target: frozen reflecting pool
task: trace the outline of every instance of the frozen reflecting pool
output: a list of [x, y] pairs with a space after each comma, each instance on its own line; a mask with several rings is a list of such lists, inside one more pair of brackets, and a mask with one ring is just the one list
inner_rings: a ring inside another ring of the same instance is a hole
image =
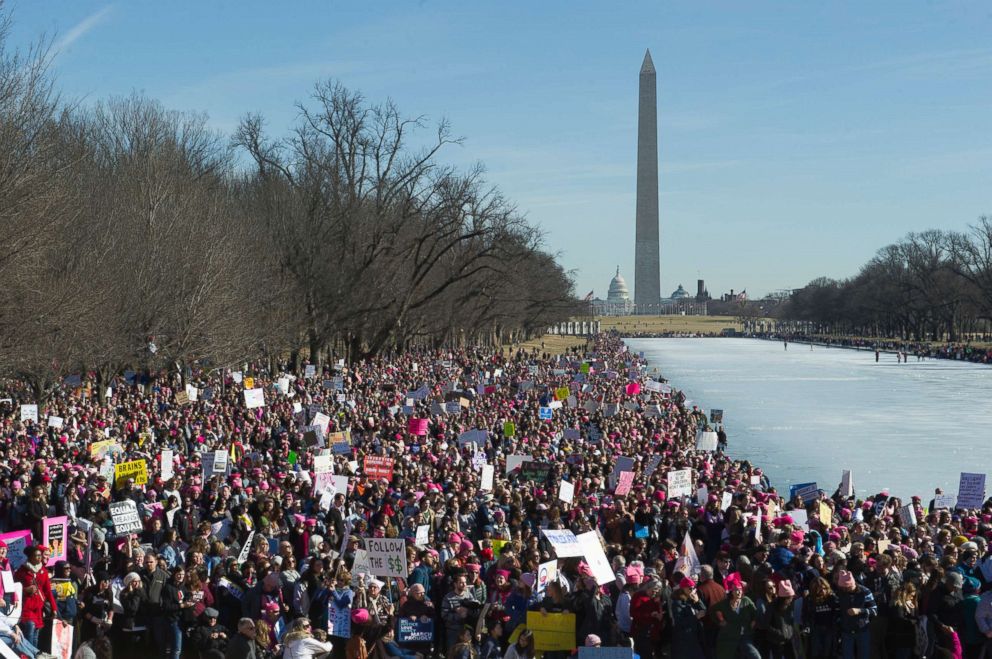
[[895, 354], [883, 354], [877, 364], [873, 352], [790, 344], [786, 352], [781, 342], [744, 339], [627, 339], [630, 350], [644, 352], [649, 364], [703, 409], [723, 409], [730, 454], [762, 466], [780, 491], [791, 483], [816, 481], [822, 489], [832, 491], [839, 484], [842, 469], [853, 469], [856, 492], [860, 497], [889, 487], [893, 495], [905, 497], [920, 493], [926, 503], [935, 486], [955, 494], [960, 471], [988, 472], [992, 461], [992, 395], [992, 367], [944, 360], [897, 362]]

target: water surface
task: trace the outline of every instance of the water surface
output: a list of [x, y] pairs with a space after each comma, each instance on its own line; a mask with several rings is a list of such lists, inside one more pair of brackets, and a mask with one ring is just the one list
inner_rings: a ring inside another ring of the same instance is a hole
[[859, 497], [889, 488], [892, 494], [906, 498], [914, 493], [928, 498], [936, 486], [955, 494], [960, 471], [986, 472], [992, 461], [992, 395], [992, 367], [944, 360], [898, 363], [894, 354], [883, 354], [877, 364], [873, 352], [790, 344], [786, 352], [781, 342], [746, 339], [627, 339], [631, 350], [644, 352], [649, 364], [703, 409], [723, 409], [730, 454], [762, 466], [779, 490], [791, 483], [815, 481], [830, 492], [840, 483], [842, 469], [852, 469]]

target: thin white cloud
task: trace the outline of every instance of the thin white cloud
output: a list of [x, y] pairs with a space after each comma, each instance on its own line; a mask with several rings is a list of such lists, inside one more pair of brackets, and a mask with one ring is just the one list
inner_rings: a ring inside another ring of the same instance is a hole
[[55, 45], [54, 49], [56, 54], [60, 54], [70, 47], [77, 41], [106, 19], [112, 9], [113, 5], [108, 5], [88, 16], [68, 30], [58, 41]]

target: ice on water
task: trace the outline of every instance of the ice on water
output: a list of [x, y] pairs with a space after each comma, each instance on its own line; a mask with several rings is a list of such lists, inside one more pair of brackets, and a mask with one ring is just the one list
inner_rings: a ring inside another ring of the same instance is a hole
[[691, 400], [707, 409], [723, 408], [730, 453], [763, 467], [780, 492], [791, 483], [815, 481], [830, 493], [840, 482], [842, 469], [854, 469], [856, 494], [863, 496], [889, 488], [893, 495], [905, 498], [919, 493], [927, 503], [936, 486], [955, 494], [960, 471], [988, 472], [992, 463], [992, 395], [992, 367], [937, 359], [899, 364], [894, 353], [883, 353], [877, 364], [873, 352], [793, 344], [785, 351], [781, 342], [746, 339], [628, 339], [630, 350], [644, 352], [650, 369], [655, 367]]

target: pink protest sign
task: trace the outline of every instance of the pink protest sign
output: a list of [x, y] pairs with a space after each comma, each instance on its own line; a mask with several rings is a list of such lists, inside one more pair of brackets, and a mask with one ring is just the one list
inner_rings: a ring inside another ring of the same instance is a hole
[[15, 570], [26, 562], [26, 557], [24, 551], [27, 547], [33, 544], [30, 530], [21, 530], [8, 533], [0, 534], [0, 540], [7, 544], [8, 548], [8, 558], [10, 562], [12, 570]]
[[67, 560], [67, 555], [68, 525], [69, 527], [68, 517], [63, 516], [59, 517], [52, 517], [43, 519], [43, 545], [49, 547], [52, 553], [47, 565], [49, 567], [61, 560]]
[[408, 424], [408, 432], [413, 435], [420, 436], [424, 436], [427, 434], [428, 426], [428, 419], [414, 418], [410, 418]]
[[638, 395], [640, 392], [640, 383], [636, 382], [626, 384], [626, 395], [631, 396]]
[[630, 471], [622, 471], [620, 474], [617, 486], [614, 495], [621, 496], [628, 494], [631, 490], [634, 479], [634, 472]]

